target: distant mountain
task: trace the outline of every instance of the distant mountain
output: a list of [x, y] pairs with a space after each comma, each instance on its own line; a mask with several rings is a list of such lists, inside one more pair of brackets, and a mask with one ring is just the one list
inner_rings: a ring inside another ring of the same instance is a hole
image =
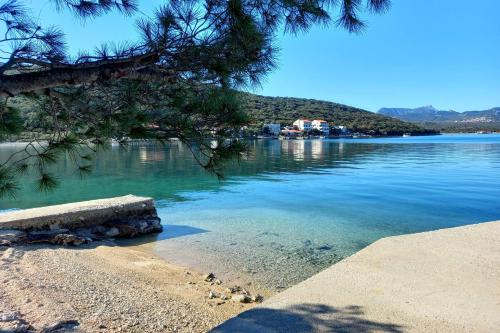
[[438, 110], [432, 106], [425, 106], [413, 109], [409, 108], [383, 108], [378, 111], [378, 113], [384, 115], [406, 121], [417, 123], [422, 123], [433, 122], [431, 123], [442, 122], [479, 123], [487, 123], [500, 122], [500, 107], [493, 108], [481, 111], [470, 111], [462, 112]]
[[284, 126], [290, 125], [297, 119], [303, 118], [314, 119], [324, 119], [331, 125], [341, 125], [345, 126], [352, 131], [376, 135], [384, 135], [395, 136], [410, 133], [414, 135], [436, 134], [437, 130], [430, 130], [421, 126], [378, 114], [368, 111], [350, 106], [327, 101], [301, 98], [285, 97], [270, 97], [246, 93], [243, 93], [243, 99], [246, 103], [246, 108], [251, 118], [255, 129], [261, 129], [263, 124], [268, 123], [279, 123]]

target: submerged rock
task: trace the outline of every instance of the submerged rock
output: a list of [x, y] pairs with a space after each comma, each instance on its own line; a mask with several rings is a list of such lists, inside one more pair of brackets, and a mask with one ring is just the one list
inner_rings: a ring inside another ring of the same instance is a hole
[[316, 247], [317, 250], [322, 251], [327, 251], [332, 250], [333, 247], [332, 246], [328, 244], [326, 244]]

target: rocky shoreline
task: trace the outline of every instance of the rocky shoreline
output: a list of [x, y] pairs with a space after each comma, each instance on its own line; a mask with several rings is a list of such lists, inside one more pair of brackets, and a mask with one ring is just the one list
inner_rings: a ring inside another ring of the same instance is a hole
[[47, 243], [59, 245], [68, 245], [79, 246], [83, 244], [88, 244], [93, 241], [106, 240], [110, 240], [114, 238], [129, 238], [152, 233], [158, 233], [163, 230], [159, 219], [150, 219], [146, 220], [134, 220], [113, 222], [87, 228], [81, 228], [71, 229], [61, 228], [42, 230], [22, 230], [10, 229], [0, 230], [0, 246], [11, 246], [17, 244], [24, 244]]
[[261, 302], [264, 298], [255, 290], [225, 283], [213, 273], [204, 274], [179, 266], [173, 265], [154, 255], [149, 246], [118, 246], [112, 239], [119, 238], [129, 238], [151, 233], [161, 232], [162, 228], [152, 199], [130, 196], [16, 211], [0, 215], [0, 332], [206, 332], [221, 322]]

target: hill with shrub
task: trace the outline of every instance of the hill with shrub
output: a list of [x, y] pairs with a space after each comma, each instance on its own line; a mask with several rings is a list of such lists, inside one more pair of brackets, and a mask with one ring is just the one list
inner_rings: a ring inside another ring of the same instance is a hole
[[256, 128], [262, 127], [264, 123], [279, 123], [283, 126], [288, 125], [292, 125], [293, 121], [300, 118], [315, 119], [324, 119], [332, 126], [346, 126], [350, 131], [364, 133], [372, 135], [393, 136], [401, 135], [408, 133], [415, 135], [426, 135], [439, 133], [434, 129], [428, 129], [418, 125], [406, 122], [390, 117], [349, 106], [332, 102], [311, 99], [284, 97], [270, 97], [246, 93], [242, 93], [243, 99], [248, 112], [252, 120], [252, 124]]

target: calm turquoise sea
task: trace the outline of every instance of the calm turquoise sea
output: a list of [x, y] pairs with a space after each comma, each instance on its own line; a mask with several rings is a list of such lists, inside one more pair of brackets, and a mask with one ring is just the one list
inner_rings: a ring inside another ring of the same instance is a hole
[[[23, 208], [128, 194], [153, 196], [156, 200], [159, 214], [165, 226], [164, 234], [144, 239], [140, 242], [154, 242], [156, 252], [170, 260], [211, 270], [226, 276], [248, 278], [271, 289], [279, 289], [302, 280], [382, 237], [423, 231], [500, 219], [500, 135], [443, 135], [442, 136], [372, 139], [283, 141], [265, 140], [251, 142], [252, 153], [246, 160], [228, 166], [225, 181], [219, 181], [199, 168], [188, 151], [181, 144], [173, 143], [166, 147], [150, 145], [133, 145], [125, 151], [118, 148], [104, 152], [97, 158], [94, 173], [83, 181], [72, 173], [68, 161], [62, 161], [53, 170], [63, 182], [60, 188], [48, 194], [34, 192], [30, 183], [23, 184], [24, 189], [15, 200], [1, 200], [0, 209]], [[15, 148], [11, 146], [0, 146], [0, 161]]]

